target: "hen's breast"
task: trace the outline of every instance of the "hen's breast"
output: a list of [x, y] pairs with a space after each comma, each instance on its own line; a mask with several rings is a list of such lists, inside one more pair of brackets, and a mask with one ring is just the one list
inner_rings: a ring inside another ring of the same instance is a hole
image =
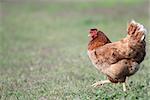
[[109, 67], [109, 64], [103, 60], [106, 60], [104, 59], [103, 58], [102, 56], [97, 54], [95, 49], [93, 50], [88, 50], [87, 53], [93, 65], [100, 71], [104, 70], [105, 68]]
[[95, 50], [88, 50], [87, 53], [93, 65], [97, 68], [99, 68], [97, 66], [99, 65], [95, 64], [99, 61], [98, 60], [95, 53]]

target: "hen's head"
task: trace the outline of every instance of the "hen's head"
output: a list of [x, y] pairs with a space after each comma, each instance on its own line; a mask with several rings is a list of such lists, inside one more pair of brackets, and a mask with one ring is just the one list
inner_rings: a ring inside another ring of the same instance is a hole
[[92, 39], [96, 38], [98, 34], [98, 30], [95, 28], [92, 29], [91, 28], [88, 36], [92, 38]]

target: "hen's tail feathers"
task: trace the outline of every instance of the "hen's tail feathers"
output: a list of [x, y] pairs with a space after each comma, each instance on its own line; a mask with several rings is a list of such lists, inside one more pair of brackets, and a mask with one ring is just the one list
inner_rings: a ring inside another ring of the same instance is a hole
[[128, 26], [127, 30], [128, 34], [129, 35], [135, 39], [141, 41], [143, 41], [144, 40], [146, 36], [146, 32], [147, 32], [144, 26], [139, 23], [138, 23], [133, 20], [128, 24]]

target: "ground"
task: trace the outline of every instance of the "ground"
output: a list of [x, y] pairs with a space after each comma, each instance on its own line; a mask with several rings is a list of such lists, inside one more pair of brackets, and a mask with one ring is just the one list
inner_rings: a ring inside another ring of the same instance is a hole
[[34, 0], [30, 1], [16, 0], [5, 0], [1, 1], [0, 15], [1, 21], [0, 26], [0, 32], [1, 36], [0, 41], [0, 97], [1, 100], [74, 100], [112, 100], [110, 99], [119, 100], [134, 100], [138, 99], [143, 100], [148, 100], [150, 97], [150, 68], [149, 64], [150, 60], [149, 52], [149, 34], [147, 34], [147, 55], [140, 66], [140, 70], [134, 75], [130, 77], [128, 82], [131, 88], [131, 89], [123, 93], [121, 84], [109, 84], [99, 88], [94, 88], [90, 85], [97, 81], [107, 79], [104, 75], [96, 70], [96, 69], [91, 63], [87, 55], [88, 32], [90, 28], [98, 28], [103, 31], [104, 31], [111, 41], [117, 41], [126, 36], [126, 30], [127, 22], [133, 19], [145, 25], [148, 31], [150, 27], [148, 10], [149, 4], [148, 0], [111, 0], [107, 1], [101, 0], [86, 0], [88, 1], [80, 0], [73, 1], [59, 0], [54, 1], [42, 0]]

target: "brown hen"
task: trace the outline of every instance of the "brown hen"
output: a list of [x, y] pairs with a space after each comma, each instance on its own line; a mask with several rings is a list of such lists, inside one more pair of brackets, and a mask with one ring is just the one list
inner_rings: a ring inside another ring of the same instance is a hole
[[108, 77], [108, 80], [100, 81], [92, 85], [94, 87], [102, 85], [106, 83], [123, 83], [123, 90], [126, 91], [126, 78], [134, 74], [138, 71], [139, 67], [139, 65], [144, 59], [146, 53], [145, 50], [146, 43], [145, 42], [146, 30], [143, 25], [140, 24], [135, 22], [136, 21], [131, 21], [128, 26], [127, 33], [128, 33], [126, 37], [120, 41], [111, 43], [111, 42], [103, 32], [99, 31], [96, 29], [91, 29], [89, 35], [91, 39], [88, 45], [88, 54], [90, 59], [95, 67], [104, 74]]

